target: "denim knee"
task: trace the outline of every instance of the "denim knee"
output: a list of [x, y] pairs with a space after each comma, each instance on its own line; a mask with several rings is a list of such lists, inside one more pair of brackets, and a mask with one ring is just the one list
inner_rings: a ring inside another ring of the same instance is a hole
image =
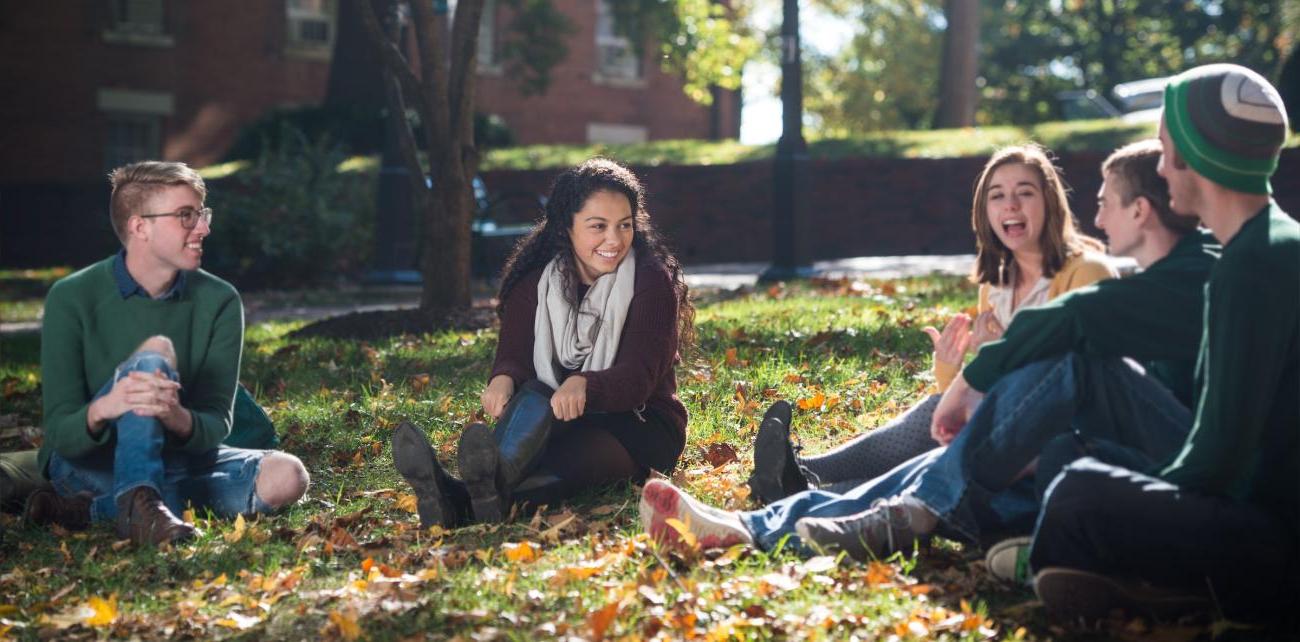
[[178, 377], [174, 367], [169, 363], [165, 356], [158, 352], [150, 350], [142, 350], [133, 354], [117, 366], [114, 377], [115, 381], [125, 376], [130, 372], [152, 372], [161, 371], [163, 375], [173, 380]]

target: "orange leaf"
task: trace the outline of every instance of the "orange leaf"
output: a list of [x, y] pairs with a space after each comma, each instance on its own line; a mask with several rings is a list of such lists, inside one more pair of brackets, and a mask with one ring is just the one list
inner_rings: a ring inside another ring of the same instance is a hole
[[396, 509], [411, 513], [416, 513], [418, 500], [414, 494], [402, 494], [397, 497], [394, 505]]
[[345, 613], [338, 611], [331, 611], [328, 616], [331, 623], [337, 628], [340, 635], [344, 640], [355, 640], [361, 637], [361, 630], [357, 620], [357, 616], [355, 612], [349, 611]]
[[591, 632], [592, 639], [597, 640], [603, 640], [606, 632], [609, 626], [617, 615], [620, 609], [620, 601], [616, 600], [608, 603], [600, 609], [589, 614], [586, 623]]
[[675, 518], [666, 518], [665, 524], [674, 529], [679, 535], [688, 548], [694, 549], [698, 546], [696, 537], [694, 533], [689, 530], [689, 525]]
[[540, 557], [540, 552], [531, 542], [525, 541], [517, 543], [506, 543], [502, 545], [503, 550], [506, 557], [509, 561], [519, 563], [529, 563], [535, 561]]
[[818, 391], [812, 397], [797, 400], [798, 409], [807, 411], [821, 408], [825, 401], [825, 396], [822, 392]]
[[725, 364], [729, 367], [736, 367], [740, 365], [740, 361], [737, 355], [737, 348], [731, 347], [726, 350], [725, 355]]
[[868, 564], [866, 580], [869, 586], [875, 586], [889, 583], [894, 578], [894, 569], [890, 565], [877, 561], [873, 561]]

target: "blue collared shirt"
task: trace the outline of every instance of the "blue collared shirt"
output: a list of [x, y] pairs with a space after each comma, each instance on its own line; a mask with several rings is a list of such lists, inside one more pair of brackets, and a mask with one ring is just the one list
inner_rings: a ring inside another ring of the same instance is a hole
[[[126, 251], [123, 247], [113, 259], [112, 270], [120, 295], [124, 299], [137, 295], [147, 298], [152, 298], [149, 294], [130, 274], [125, 263]], [[185, 271], [179, 271], [171, 287], [156, 299], [161, 300], [169, 300], [179, 298], [184, 290], [186, 275]]]

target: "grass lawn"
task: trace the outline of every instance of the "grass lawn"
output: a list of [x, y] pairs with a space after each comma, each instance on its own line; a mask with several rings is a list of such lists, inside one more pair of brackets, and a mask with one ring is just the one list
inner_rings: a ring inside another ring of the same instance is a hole
[[[1045, 622], [1028, 592], [998, 585], [960, 545], [942, 541], [919, 557], [864, 564], [828, 557], [806, 560], [784, 551], [765, 553], [739, 548], [689, 563], [652, 547], [638, 527], [635, 488], [597, 490], [581, 501], [503, 526], [473, 526], [450, 532], [418, 529], [412, 496], [392, 467], [388, 435], [405, 418], [425, 427], [448, 463], [458, 430], [481, 412], [476, 401], [496, 345], [495, 331], [447, 332], [367, 343], [286, 338], [301, 323], [263, 323], [248, 329], [242, 377], [275, 420], [286, 450], [303, 457], [314, 479], [307, 498], [283, 514], [244, 522], [189, 515], [205, 533], [198, 541], [167, 550], [137, 549], [115, 540], [107, 527], [74, 534], [32, 528], [5, 514], [0, 556], [0, 639], [76, 638], [415, 639], [460, 636], [477, 639], [769, 639], [1060, 639], [1064, 633]], [[691, 415], [689, 444], [674, 479], [716, 504], [737, 508], [749, 506], [743, 481], [751, 458], [750, 445], [763, 410], [776, 397], [798, 401], [794, 427], [812, 453], [881, 424], [921, 397], [928, 385], [929, 342], [920, 330], [974, 304], [975, 290], [959, 278], [796, 284], [734, 295], [704, 294], [698, 312], [699, 347], [677, 368], [681, 396]], [[38, 337], [30, 334], [0, 337], [0, 379], [4, 408], [20, 426], [40, 424]], [[1159, 627], [1134, 619], [1110, 631], [1133, 639], [1190, 639], [1207, 628]]]

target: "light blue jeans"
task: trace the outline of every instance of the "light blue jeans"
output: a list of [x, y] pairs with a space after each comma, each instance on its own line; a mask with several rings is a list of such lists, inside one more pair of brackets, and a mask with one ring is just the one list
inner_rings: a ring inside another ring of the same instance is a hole
[[939, 534], [979, 543], [986, 534], [1029, 533], [1040, 504], [1032, 476], [1019, 477], [1050, 441], [1063, 434], [1073, 434], [1085, 453], [1091, 440], [1119, 444], [1157, 463], [1172, 457], [1184, 442], [1191, 425], [1191, 414], [1168, 390], [1130, 361], [1073, 354], [1028, 365], [1003, 377], [989, 391], [960, 434], [947, 446], [917, 456], [883, 475], [843, 494], [820, 491], [801, 492], [757, 511], [741, 513], [741, 518], [761, 548], [770, 548], [789, 535], [791, 545], [800, 547], [793, 525], [802, 517], [843, 517], [868, 509], [874, 501], [909, 494], [921, 502], [940, 518]]
[[[116, 515], [116, 499], [143, 485], [157, 490], [170, 510], [178, 515], [188, 506], [207, 508], [223, 518], [240, 514], [269, 513], [273, 510], [255, 494], [255, 484], [262, 458], [268, 451], [222, 447], [199, 453], [183, 452], [165, 448], [165, 429], [158, 419], [128, 412], [111, 424], [112, 438], [108, 444], [83, 457], [69, 460], [53, 452], [48, 467], [51, 484], [62, 497], [87, 492], [94, 496], [90, 517], [95, 521], [113, 520]], [[99, 390], [95, 400], [109, 393], [115, 382], [134, 371], [159, 372], [174, 381], [179, 377], [162, 355], [152, 351], [141, 351], [132, 355], [118, 366], [112, 379]]]

